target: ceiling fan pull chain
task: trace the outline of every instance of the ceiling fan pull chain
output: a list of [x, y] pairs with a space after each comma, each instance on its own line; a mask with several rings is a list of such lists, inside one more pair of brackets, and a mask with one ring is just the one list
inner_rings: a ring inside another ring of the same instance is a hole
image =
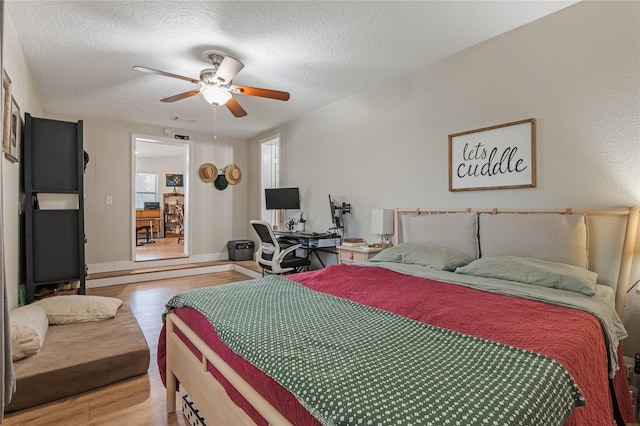
[[214, 135], [213, 140], [217, 139], [217, 105], [214, 104], [213, 107], [213, 119]]

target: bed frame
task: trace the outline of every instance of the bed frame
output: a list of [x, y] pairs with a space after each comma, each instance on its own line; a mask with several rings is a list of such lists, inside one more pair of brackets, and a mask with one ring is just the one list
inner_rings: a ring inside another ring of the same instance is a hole
[[[208, 424], [255, 425], [252, 419], [229, 398], [221, 384], [207, 371], [208, 363], [215, 367], [242, 396], [272, 425], [291, 425], [289, 421], [270, 404], [209, 347], [174, 313], [169, 313], [166, 317], [166, 381], [167, 413], [173, 413], [176, 407], [177, 387], [177, 378]], [[617, 244], [617, 248], [603, 248], [599, 254], [606, 255], [618, 251], [620, 235], [623, 241], [622, 248], [619, 252], [619, 264], [615, 289], [617, 313], [622, 317], [629, 281], [640, 212], [640, 207], [619, 209], [591, 210], [564, 209], [560, 210], [453, 209], [447, 210], [411, 209], [395, 209], [395, 226], [396, 243], [400, 242], [399, 223], [405, 214], [438, 214], [468, 212], [491, 213], [533, 213], [586, 214], [589, 221], [601, 218], [618, 218], [616, 225], [606, 224], [608, 228], [612, 228]], [[202, 355], [198, 357], [194, 355], [185, 343], [175, 334], [178, 329]], [[591, 241], [594, 233], [590, 233], [590, 246], [595, 247]]]
[[[211, 425], [223, 424], [232, 425], [255, 425], [252, 419], [229, 398], [221, 384], [208, 372], [207, 363], [213, 365], [246, 400], [272, 425], [290, 425], [291, 423], [256, 391], [204, 342], [174, 313], [169, 313], [166, 317], [166, 371], [167, 413], [174, 413], [176, 406], [176, 377], [184, 388], [206, 422]], [[198, 359], [181, 339], [175, 333], [176, 328], [180, 330], [202, 355]]]

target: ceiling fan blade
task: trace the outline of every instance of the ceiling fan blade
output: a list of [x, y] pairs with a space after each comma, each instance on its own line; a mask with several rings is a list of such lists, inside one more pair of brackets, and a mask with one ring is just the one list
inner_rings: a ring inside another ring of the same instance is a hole
[[171, 73], [166, 72], [145, 67], [139, 66], [133, 66], [132, 68], [137, 71], [145, 72], [147, 73], [156, 74], [188, 81], [197, 84], [201, 81], [187, 77]]
[[244, 67], [243, 63], [232, 57], [226, 56], [219, 65], [216, 73], [214, 79], [224, 85], [228, 84], [240, 71]]
[[230, 98], [225, 104], [229, 110], [236, 118], [243, 117], [247, 115], [247, 113], [234, 98]]
[[289, 100], [290, 96], [291, 95], [287, 92], [253, 87], [236, 85], [232, 85], [231, 88], [234, 92], [244, 95], [261, 97], [285, 101]]
[[195, 89], [180, 94], [169, 97], [162, 99], [161, 98], [161, 102], [173, 102], [187, 98], [200, 94], [200, 89]]

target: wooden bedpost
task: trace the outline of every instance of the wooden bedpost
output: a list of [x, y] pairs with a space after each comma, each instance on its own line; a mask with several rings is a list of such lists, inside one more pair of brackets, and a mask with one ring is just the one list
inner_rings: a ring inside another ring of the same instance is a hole
[[633, 259], [635, 242], [637, 237], [638, 221], [640, 213], [640, 207], [631, 207], [629, 212], [625, 234], [617, 285], [615, 302], [616, 310], [622, 320], [630, 276], [632, 263]]
[[399, 226], [399, 218], [400, 220], [399, 213], [399, 209], [395, 207], [394, 212], [394, 245], [398, 245], [400, 241], [399, 232], [400, 227]]
[[[166, 354], [166, 393], [167, 413], [174, 413], [176, 408], [176, 377], [170, 369], [171, 361], [171, 353], [167, 349]], [[170, 315], [166, 315], [166, 339], [168, 340], [174, 333], [174, 326], [172, 321]], [[169, 343], [167, 340], [166, 345], [168, 348]]]

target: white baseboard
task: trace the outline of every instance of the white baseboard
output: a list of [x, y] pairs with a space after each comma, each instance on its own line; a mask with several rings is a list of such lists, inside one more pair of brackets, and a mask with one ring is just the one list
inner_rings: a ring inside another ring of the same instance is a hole
[[233, 263], [228, 264], [171, 270], [146, 273], [135, 274], [123, 276], [110, 277], [87, 280], [86, 285], [87, 288], [95, 288], [107, 286], [149, 281], [198, 275], [219, 272], [232, 271], [236, 271], [244, 274], [251, 278], [261, 278], [261, 274], [252, 270]]
[[88, 273], [93, 274], [126, 270], [132, 270], [144, 268], [162, 267], [214, 261], [227, 260], [228, 258], [228, 253], [224, 252], [225, 253], [212, 253], [196, 255], [192, 255], [188, 257], [150, 261], [144, 261], [136, 262], [131, 260], [92, 264], [88, 264]]

